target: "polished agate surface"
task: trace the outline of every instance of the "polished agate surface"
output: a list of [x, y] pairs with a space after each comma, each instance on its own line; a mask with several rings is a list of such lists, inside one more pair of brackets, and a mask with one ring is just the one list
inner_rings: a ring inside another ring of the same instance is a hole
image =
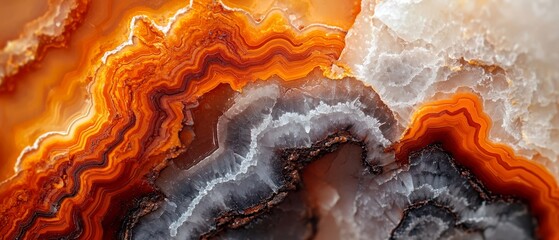
[[2, 0], [0, 14], [8, 17], [0, 25], [0, 232], [3, 239], [523, 239], [559, 239], [559, 49], [559, 1], [360, 0], [139, 0], [110, 1], [72, 0]]

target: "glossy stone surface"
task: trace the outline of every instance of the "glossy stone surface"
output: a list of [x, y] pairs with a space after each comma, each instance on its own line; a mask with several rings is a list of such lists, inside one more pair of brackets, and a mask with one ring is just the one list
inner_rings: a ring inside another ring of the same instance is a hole
[[90, 0], [2, 1], [0, 12], [10, 19], [0, 23], [0, 201], [0, 235], [7, 239], [222, 239], [390, 239], [460, 238], [559, 239], [559, 164], [559, 52], [555, 46], [559, 39], [559, 2], [544, 0], [525, 1], [363, 0], [167, 0]]

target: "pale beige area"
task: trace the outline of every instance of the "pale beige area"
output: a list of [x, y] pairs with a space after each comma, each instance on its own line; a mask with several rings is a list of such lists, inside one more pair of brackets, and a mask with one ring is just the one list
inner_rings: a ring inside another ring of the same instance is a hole
[[39, 17], [47, 11], [48, 1], [44, 0], [0, 0], [0, 16], [4, 16], [4, 21], [0, 21], [0, 47], [4, 47], [7, 41], [10, 40], [16, 39], [25, 25], [27, 23]]
[[[20, 32], [16, 38], [8, 40], [4, 46], [0, 51], [0, 85], [3, 82], [5, 77], [11, 76], [17, 73], [19, 68], [34, 60], [38, 50], [41, 36], [54, 37], [60, 36], [64, 32], [65, 26], [65, 19], [69, 18], [71, 11], [77, 7], [75, 0], [52, 0], [47, 10], [43, 12], [40, 16], [18, 27]], [[4, 11], [21, 10], [19, 4], [11, 9], [2, 10]], [[2, 16], [10, 16], [17, 15], [17, 12], [12, 12]], [[13, 35], [11, 32], [6, 34], [9, 39]], [[28, 16], [18, 21], [30, 20]], [[31, 0], [24, 0], [29, 4], [33, 6]], [[29, 14], [24, 12], [23, 14]], [[13, 18], [18, 19], [18, 17]]]
[[221, 2], [228, 7], [242, 9], [248, 11], [255, 19], [262, 19], [273, 9], [278, 9], [289, 14], [289, 18], [293, 26], [300, 28], [313, 24], [324, 24], [341, 28], [347, 30], [352, 26], [355, 16], [359, 11], [359, 0], [222, 0]]

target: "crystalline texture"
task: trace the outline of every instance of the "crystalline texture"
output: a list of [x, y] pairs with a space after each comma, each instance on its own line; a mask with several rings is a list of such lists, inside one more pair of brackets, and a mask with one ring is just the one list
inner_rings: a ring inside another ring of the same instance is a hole
[[[168, 198], [160, 210], [150, 216], [137, 227], [135, 234], [137, 238], [166, 237], [176, 237], [181, 238], [196, 236], [212, 229], [212, 223], [206, 220], [216, 218], [219, 212], [248, 207], [255, 204], [272, 193], [279, 191], [283, 183], [279, 160], [275, 152], [279, 149], [306, 147], [336, 131], [346, 129], [361, 139], [367, 139], [366, 148], [369, 153], [366, 161], [372, 164], [382, 166], [393, 164], [393, 158], [384, 157], [383, 148], [388, 146], [396, 137], [397, 124], [377, 97], [362, 85], [350, 80], [333, 81], [314, 79], [300, 87], [287, 90], [276, 84], [270, 84], [248, 88], [235, 99], [235, 104], [221, 117], [217, 127], [220, 148], [196, 165], [185, 171], [180, 171], [172, 166], [163, 172], [159, 185]], [[156, 229], [169, 229], [158, 233]]]
[[445, 98], [457, 92], [473, 92], [481, 96], [486, 110], [494, 122], [490, 136], [493, 141], [508, 143], [523, 156], [532, 158], [548, 167], [557, 175], [559, 171], [556, 163], [559, 149], [559, 94], [557, 82], [559, 78], [559, 54], [555, 46], [559, 39], [559, 26], [557, 22], [559, 2], [542, 0], [530, 1], [516, 1], [508, 0], [486, 1], [403, 0], [385, 1], [364, 0], [362, 4], [362, 10], [347, 37], [342, 62], [349, 64], [358, 79], [374, 87], [385, 102], [395, 113], [398, 120], [404, 123], [408, 122], [414, 109], [425, 102]]
[[[454, 165], [452, 158], [437, 146], [431, 146], [411, 156], [409, 165], [396, 164], [393, 155], [384, 153], [384, 149], [393, 142], [399, 126], [390, 113], [374, 94], [364, 94], [368, 89], [354, 80], [345, 79], [339, 81], [315, 79], [287, 88], [275, 82], [261, 83], [248, 87], [234, 98], [234, 103], [219, 119], [217, 126], [219, 147], [199, 163], [184, 171], [172, 165], [163, 172], [157, 184], [167, 197], [159, 209], [140, 220], [132, 234], [135, 239], [193, 238], [215, 236], [216, 231], [226, 237], [263, 237], [261, 230], [275, 218], [284, 222], [291, 217], [298, 228], [289, 225], [275, 226], [286, 230], [267, 233], [277, 238], [292, 236], [303, 238], [308, 235], [309, 220], [295, 218], [305, 213], [305, 208], [314, 209], [314, 215], [306, 218], [317, 218], [315, 236], [348, 237], [354, 239], [418, 238], [472, 235], [488, 237], [506, 234], [511, 229], [516, 232], [512, 239], [529, 239], [534, 237], [534, 222], [524, 203], [491, 194], [468, 172]], [[365, 151], [362, 160], [359, 154], [341, 153], [332, 162], [331, 170], [322, 178], [319, 168], [302, 174], [302, 178], [295, 172], [288, 170], [293, 162], [300, 168], [319, 158], [322, 151], [338, 139], [349, 136], [335, 135], [341, 131], [348, 131], [364, 149], [354, 149], [352, 153]], [[303, 184], [307, 194], [293, 196], [293, 185]], [[273, 209], [270, 217], [262, 216], [268, 207]], [[308, 195], [313, 201], [296, 200]], [[423, 209], [440, 209], [435, 214]], [[228, 228], [241, 229], [222, 232]], [[351, 161], [354, 165], [343, 164]], [[324, 231], [337, 230], [330, 233]]]

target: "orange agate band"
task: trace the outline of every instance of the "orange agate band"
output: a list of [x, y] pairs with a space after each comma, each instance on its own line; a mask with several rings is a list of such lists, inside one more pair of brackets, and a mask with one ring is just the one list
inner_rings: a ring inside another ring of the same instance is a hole
[[406, 163], [410, 153], [433, 143], [441, 143], [445, 149], [451, 153], [459, 164], [465, 166], [493, 192], [500, 194], [517, 196], [527, 201], [538, 220], [538, 236], [550, 239], [559, 239], [559, 190], [556, 180], [544, 167], [535, 162], [516, 156], [511, 148], [502, 144], [491, 142], [488, 137], [491, 122], [488, 116], [482, 112], [482, 104], [476, 95], [469, 93], [458, 93], [451, 99], [432, 102], [424, 105], [414, 114], [413, 119], [400, 141], [393, 146], [398, 160]]

